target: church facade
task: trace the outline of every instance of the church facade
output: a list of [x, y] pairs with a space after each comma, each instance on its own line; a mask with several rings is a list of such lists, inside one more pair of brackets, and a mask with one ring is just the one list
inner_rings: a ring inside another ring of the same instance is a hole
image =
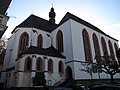
[[[89, 74], [81, 70], [85, 68], [83, 64], [88, 63], [93, 63], [100, 62], [100, 61], [95, 59], [96, 54], [97, 55], [102, 56], [107, 53], [113, 57], [112, 59], [114, 62], [118, 62], [116, 55], [116, 51], [119, 47], [118, 44], [118, 40], [117, 40], [106, 34], [98, 28], [91, 24], [68, 12], [66, 14], [60, 22], [59, 24], [55, 24], [55, 15], [54, 8], [51, 8], [51, 10], [49, 13], [49, 20], [46, 20], [37, 16], [33, 15], [31, 15], [14, 29], [12, 32], [12, 36], [9, 38], [6, 53], [2, 75], [0, 82], [5, 83], [3, 84], [7, 87], [33, 87], [33, 81], [32, 81], [36, 74], [36, 72], [43, 72], [45, 76], [47, 86], [55, 86], [59, 85], [68, 79], [73, 79], [73, 81], [90, 80], [91, 78]], [[96, 72], [92, 72], [92, 78], [96, 80], [103, 79], [110, 79], [110, 76], [103, 72], [98, 73]], [[115, 78], [120, 78], [118, 74], [117, 75], [116, 73]]]

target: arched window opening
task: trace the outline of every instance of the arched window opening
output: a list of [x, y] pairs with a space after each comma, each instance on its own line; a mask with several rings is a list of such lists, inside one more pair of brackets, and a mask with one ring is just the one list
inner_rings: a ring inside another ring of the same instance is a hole
[[116, 43], [114, 43], [115, 52], [116, 51], [119, 49]]
[[41, 58], [38, 58], [36, 64], [36, 70], [42, 72], [43, 70], [43, 62]]
[[58, 64], [59, 68], [58, 66], [59, 70], [59, 73], [62, 74], [64, 73], [63, 62], [61, 61], [59, 61], [59, 66]]
[[57, 32], [56, 41], [56, 47], [59, 52], [63, 52], [63, 34], [60, 30]]
[[108, 53], [106, 43], [104, 38], [102, 36], [101, 40], [103, 52], [104, 56], [107, 55], [108, 55]]
[[30, 57], [27, 57], [25, 61], [25, 65], [24, 68], [25, 66], [25, 71], [30, 71], [32, 67], [32, 61]]
[[67, 65], [66, 72], [66, 79], [71, 80], [73, 79], [72, 70], [72, 68], [68, 66]]
[[112, 44], [110, 40], [108, 42], [110, 53], [110, 55], [112, 59], [113, 63], [115, 63], [115, 57]]
[[101, 63], [100, 59], [101, 55], [100, 50], [98, 39], [95, 33], [93, 35], [93, 41], [95, 53], [96, 62], [99, 63]]
[[43, 38], [41, 34], [38, 36], [37, 46], [42, 48], [43, 46]]
[[92, 60], [92, 56], [90, 43], [89, 36], [86, 30], [84, 28], [82, 32], [83, 40], [84, 48], [85, 58], [86, 62], [90, 62], [91, 64]]
[[52, 59], [49, 59], [48, 64], [48, 71], [49, 73], [53, 73], [53, 63]]
[[18, 48], [19, 52], [18, 50], [18, 55], [25, 51], [26, 51], [27, 47], [28, 49], [29, 36], [26, 32], [25, 32], [21, 34], [19, 41], [19, 50]]

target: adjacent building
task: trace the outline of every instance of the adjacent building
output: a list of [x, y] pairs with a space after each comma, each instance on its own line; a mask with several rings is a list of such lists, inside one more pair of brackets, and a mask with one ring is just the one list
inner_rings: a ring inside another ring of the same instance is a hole
[[6, 12], [12, 0], [0, 0], [0, 39], [6, 30], [7, 28], [7, 26], [6, 25], [9, 18], [7, 15], [7, 12]]
[[[9, 18], [7, 15], [7, 12], [6, 12], [12, 0], [0, 0], [0, 38], [1, 40], [1, 38], [6, 30], [7, 30], [8, 26], [6, 26], [7, 22]], [[3, 65], [3, 61], [4, 60], [0, 59], [0, 78], [1, 76], [1, 72]], [[0, 52], [1, 50], [2, 47], [1, 47], [3, 43], [3, 42], [4, 41], [0, 40]], [[0, 54], [2, 55], [1, 51]]]

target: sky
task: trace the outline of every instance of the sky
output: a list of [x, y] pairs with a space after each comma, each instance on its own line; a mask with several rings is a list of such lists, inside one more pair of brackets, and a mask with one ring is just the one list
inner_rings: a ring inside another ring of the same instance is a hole
[[100, 29], [107, 34], [118, 40], [119, 40], [119, 46], [120, 44], [120, 8], [120, 0], [12, 0], [12, 1], [7, 11], [9, 17], [10, 17], [8, 22], [7, 24], [8, 28], [3, 36], [4, 37], [9, 38], [11, 35], [11, 33], [15, 27], [25, 20], [28, 17], [32, 14], [33, 14], [42, 18], [49, 20], [49, 12], [52, 5], [56, 13], [56, 23], [58, 24], [60, 21], [64, 16], [67, 12], [69, 12], [82, 19], [92, 24]]

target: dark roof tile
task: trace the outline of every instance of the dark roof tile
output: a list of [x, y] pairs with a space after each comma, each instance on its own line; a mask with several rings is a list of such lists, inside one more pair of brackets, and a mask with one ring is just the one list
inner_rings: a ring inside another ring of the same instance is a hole
[[[29, 16], [29, 17], [16, 27], [16, 28], [19, 27], [31, 27], [43, 30], [44, 31], [50, 32], [54, 30], [55, 27], [56, 29], [57, 25], [58, 24], [53, 24], [49, 22], [49, 21], [39, 17], [32, 14], [32, 15]], [[13, 33], [15, 29], [11, 32]]]
[[91, 24], [80, 18], [68, 12], [67, 12], [65, 16], [63, 18], [58, 25], [59, 26], [65, 22], [70, 19], [72, 19], [90, 28], [98, 32], [111, 38], [117, 41], [118, 41], [118, 40], [108, 35], [95, 26]]
[[67, 58], [64, 56], [57, 50], [52, 46], [48, 48], [44, 49], [46, 48], [41, 48], [33, 46], [31, 46], [27, 49], [28, 50], [23, 53], [20, 55], [25, 54], [34, 54], [45, 55], [54, 57], [63, 58]]

